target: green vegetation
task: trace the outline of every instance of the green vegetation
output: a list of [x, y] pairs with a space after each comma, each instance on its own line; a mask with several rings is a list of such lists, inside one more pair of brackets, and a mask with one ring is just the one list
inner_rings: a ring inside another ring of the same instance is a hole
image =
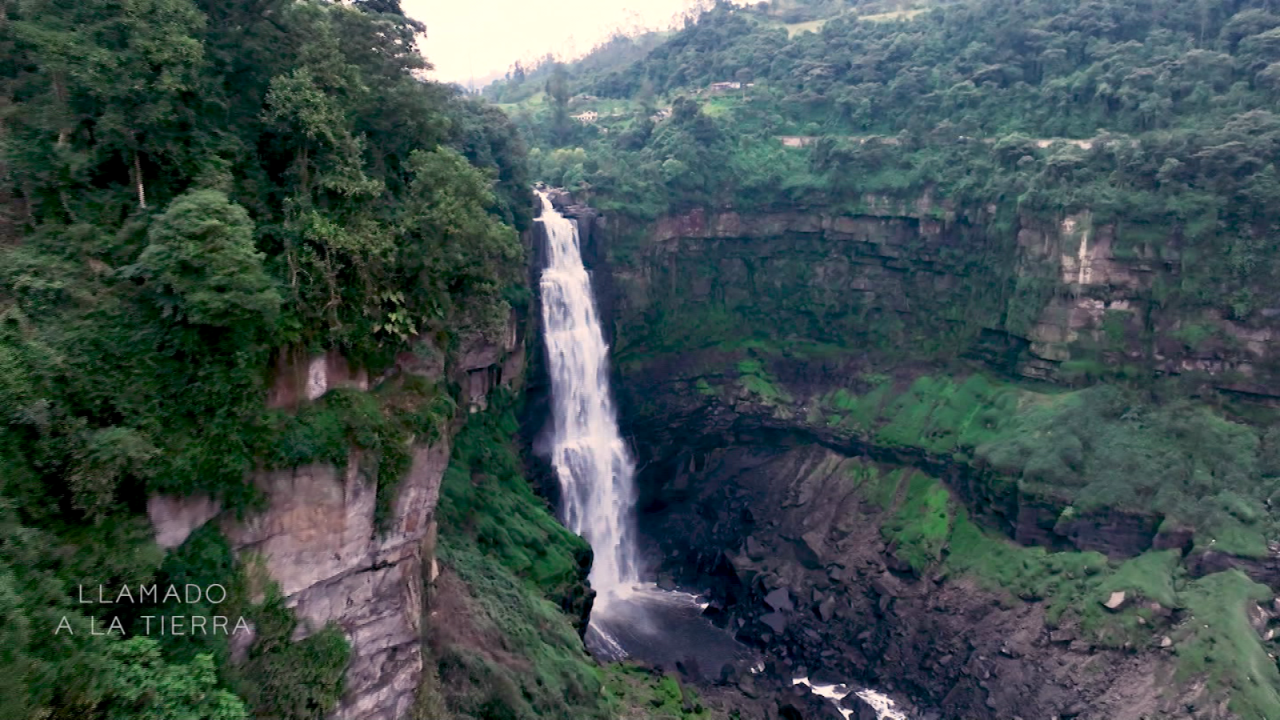
[[702, 705], [695, 689], [681, 684], [676, 676], [660, 674], [647, 669], [625, 664], [616, 664], [605, 668], [605, 688], [611, 699], [619, 720], [644, 720], [660, 718], [674, 720], [710, 720], [724, 716]]
[[918, 570], [923, 570], [939, 560], [949, 534], [952, 520], [949, 505], [950, 496], [945, 487], [928, 476], [907, 471], [908, 477], [903, 500], [896, 513], [888, 520], [883, 529], [885, 534], [897, 541], [897, 554]]
[[994, 381], [982, 374], [973, 374], [962, 380], [926, 376], [918, 377], [904, 392], [887, 377], [872, 377], [871, 389], [860, 395], [843, 388], [829, 392], [819, 400], [838, 418], [839, 427], [873, 438], [883, 445], [920, 449], [935, 453], [965, 453], [998, 435], [999, 431], [1017, 411], [1022, 392], [1016, 386]]
[[436, 713], [422, 719], [503, 717], [517, 720], [669, 717], [684, 720], [713, 717], [692, 692], [673, 679], [625, 665], [599, 667], [585, 652], [570, 617], [582, 611], [585, 574], [591, 550], [584, 541], [561, 527], [527, 484], [513, 440], [517, 426], [510, 398], [498, 397], [488, 411], [472, 415], [456, 439], [454, 453], [444, 481], [439, 508], [441, 562], [458, 582], [447, 575], [438, 580], [429, 603], [432, 613], [448, 614], [447, 622], [429, 622], [431, 650], [438, 666], [420, 693], [420, 703], [435, 703]]
[[[1177, 551], [1152, 551], [1123, 562], [1110, 562], [1101, 553], [1055, 552], [1019, 546], [983, 531], [969, 519], [968, 511], [954, 505], [944, 487], [937, 480], [916, 472], [911, 476], [900, 505], [881, 528], [886, 537], [896, 544], [896, 552], [920, 572], [937, 567], [952, 575], [969, 576], [989, 590], [1030, 602], [1044, 602], [1050, 627], [1078, 629], [1082, 640], [1104, 647], [1125, 648], [1157, 645], [1167, 636], [1176, 655], [1180, 679], [1203, 678], [1230, 697], [1232, 710], [1247, 718], [1270, 718], [1280, 706], [1280, 673], [1246, 615], [1249, 605], [1270, 600], [1272, 592], [1233, 569], [1192, 580], [1185, 577]], [[1113, 611], [1103, 606], [1115, 592], [1124, 592], [1124, 604]], [[1171, 610], [1186, 614], [1175, 626]]]
[[[907, 385], [881, 375], [867, 374], [853, 383], [856, 389], [838, 388], [811, 399], [808, 423], [848, 434], [880, 446], [944, 456], [989, 473], [983, 477], [998, 498], [1020, 493], [1067, 506], [1064, 522], [1082, 514], [1109, 509], [1150, 514], [1170, 528], [1193, 529], [1196, 546], [1253, 558], [1268, 555], [1268, 541], [1280, 536], [1280, 524], [1268, 509], [1280, 491], [1280, 466], [1271, 460], [1275, 443], [1265, 441], [1266, 432], [1200, 404], [1178, 399], [1173, 387], [1174, 401], [1157, 402], [1137, 390], [1111, 385], [1054, 392], [1011, 384], [977, 373], [964, 377], [920, 376]], [[785, 387], [767, 380], [762, 359], [748, 357], [738, 361], [739, 382], [750, 389], [745, 378], [762, 378], [752, 397], [766, 398], [782, 412], [793, 411], [799, 404]], [[721, 397], [725, 381], [711, 374], [695, 380], [703, 395]], [[929, 518], [934, 508], [913, 482], [909, 489], [913, 510]], [[929, 548], [936, 529], [918, 528], [920, 535], [911, 542], [927, 558], [937, 554]]]
[[1197, 542], [1241, 555], [1260, 556], [1267, 554], [1265, 537], [1274, 537], [1277, 530], [1264, 507], [1276, 487], [1277, 478], [1264, 476], [1258, 467], [1259, 435], [1253, 427], [1227, 420], [1207, 408], [1185, 402], [1157, 405], [1142, 402], [1136, 395], [1112, 386], [1099, 386], [1031, 405], [1010, 419], [997, 435], [975, 449], [979, 461], [1004, 474], [1019, 478], [1022, 490], [1067, 498], [1080, 511], [1109, 507], [1130, 508], [1172, 518], [1176, 523], [1197, 528]]
[[[338, 629], [311, 628], [306, 639], [292, 643], [296, 621], [278, 596], [245, 564], [232, 563], [224, 542], [197, 534], [167, 557], [154, 543], [143, 509], [153, 493], [208, 494], [236, 512], [260, 502], [246, 476], [255, 470], [321, 462], [344, 464], [355, 448], [364, 473], [378, 482], [379, 519], [384, 521], [412, 441], [437, 439], [454, 413], [453, 388], [397, 378], [370, 394], [339, 390], [293, 413], [265, 408], [270, 371], [280, 357], [334, 350], [375, 379], [418, 337], [451, 358], [464, 340], [500, 331], [515, 304], [526, 302], [524, 256], [517, 232], [530, 226], [532, 209], [523, 144], [505, 114], [414, 76], [427, 65], [413, 43], [422, 26], [404, 16], [395, 0], [361, 0], [347, 4], [275, 0], [92, 0], [76, 3], [20, 0], [0, 9], [0, 369], [0, 676], [0, 716], [17, 720], [43, 718], [227, 720], [255, 715], [291, 720], [324, 716], [341, 693], [348, 646]], [[75, 588], [150, 584], [195, 573], [245, 585], [239, 608], [256, 626], [257, 638], [239, 665], [219, 643], [87, 634], [88, 622], [137, 624], [137, 612], [75, 604]], [[53, 634], [64, 615], [78, 633]]]
[[1272, 594], [1268, 588], [1252, 581], [1240, 572], [1232, 570], [1207, 576], [1188, 584], [1182, 595], [1189, 617], [1177, 633], [1177, 644], [1180, 666], [1185, 676], [1202, 674], [1231, 691], [1231, 709], [1243, 717], [1268, 718], [1280, 713], [1280, 672], [1273, 657], [1258, 642], [1257, 635], [1244, 612], [1250, 605], [1267, 600]]
[[[449, 711], [459, 718], [507, 717], [519, 720], [597, 718], [609, 718], [602, 699], [600, 671], [585, 651], [568, 618], [533, 585], [487, 557], [473, 540], [443, 531], [439, 558], [467, 587], [460, 607], [450, 604], [451, 615], [445, 623], [432, 623], [432, 639], [444, 701]], [[438, 593], [432, 600], [433, 605], [441, 601]]]
[[1266, 539], [1280, 535], [1280, 527], [1265, 509], [1280, 486], [1275, 469], [1261, 466], [1260, 431], [1250, 425], [1231, 421], [1206, 407], [1187, 402], [1153, 403], [1134, 391], [1107, 385], [1053, 395], [1032, 392], [973, 375], [963, 381], [923, 376], [895, 395], [885, 383], [860, 396], [841, 388], [822, 399], [836, 426], [859, 434], [880, 444], [943, 453], [1015, 480], [1020, 492], [1042, 495], [1070, 505], [1073, 513], [1114, 508], [1150, 513], [1175, 526], [1196, 528], [1196, 544], [1246, 556], [1266, 556]]
[[439, 561], [458, 581], [440, 578], [428, 602], [430, 612], [449, 616], [445, 622], [429, 619], [426, 624], [439, 678], [438, 688], [419, 691], [439, 695], [451, 718], [605, 718], [601, 672], [585, 651], [567, 611], [580, 614], [585, 600], [585, 575], [591, 551], [584, 541], [559, 525], [524, 477], [522, 464], [512, 440], [518, 429], [511, 397], [497, 396], [487, 411], [471, 415], [457, 437], [441, 490], [437, 516], [440, 526]]
[[754, 359], [746, 359], [738, 362], [739, 382], [746, 391], [756, 397], [761, 402], [768, 405], [776, 405], [780, 403], [790, 402], [792, 398], [783, 390], [777, 387], [774, 381], [765, 369], [760, 360]]
[[1011, 387], [991, 383], [984, 375], [974, 374], [962, 383], [943, 378], [921, 377], [914, 382], [907, 392], [897, 397], [881, 410], [885, 423], [874, 429], [877, 440], [888, 445], [913, 446], [936, 452], [947, 452], [958, 448], [977, 446], [992, 434], [1017, 405], [1017, 391]]
[[[1164, 307], [1223, 310], [1234, 320], [1260, 323], [1264, 290], [1280, 280], [1280, 259], [1265, 250], [1266, 229], [1280, 221], [1274, 152], [1280, 129], [1273, 107], [1280, 85], [1280, 57], [1274, 47], [1280, 16], [1261, 0], [1174, 4], [1155, 14], [1128, 0], [1082, 5], [1052, 0], [1012, 5], [996, 0], [945, 3], [879, 4], [831, 2], [737, 6], [722, 2], [656, 46], [651, 38], [628, 53], [605, 52], [554, 70], [567, 95], [585, 92], [611, 108], [609, 120], [558, 127], [550, 110], [532, 105], [514, 105], [512, 115], [535, 147], [533, 173], [549, 182], [579, 189], [592, 203], [616, 216], [641, 222], [698, 208], [760, 211], [811, 208], [846, 214], [882, 214], [885, 207], [955, 226], [984, 230], [945, 250], [974, 270], [1015, 256], [1018, 230], [1078, 214], [1090, 228], [1116, 223], [1112, 252], [1119, 258], [1159, 258], [1176, 270], [1176, 282], [1149, 292]], [[1058, 286], [1050, 258], [1023, 268], [1015, 287], [1005, 287], [1009, 274], [983, 285], [981, 302], [951, 308], [963, 318], [1025, 334]], [[543, 82], [513, 76], [489, 89], [494, 97], [513, 98]], [[807, 138], [799, 147], [783, 146], [784, 136]], [[936, 331], [897, 340], [933, 341]], [[727, 90], [710, 87], [724, 81], [744, 84]], [[671, 117], [653, 117], [666, 106]]]
[[464, 535], [472, 539], [478, 551], [510, 572], [531, 582], [544, 594], [570, 607], [583, 593], [581, 573], [589, 566], [590, 548], [583, 540], [560, 525], [550, 513], [545, 501], [535, 495], [524, 475], [522, 463], [510, 441], [519, 429], [509, 398], [492, 400], [495, 409], [471, 417], [466, 427], [457, 437], [442, 487], [438, 513], [442, 533], [449, 536]]

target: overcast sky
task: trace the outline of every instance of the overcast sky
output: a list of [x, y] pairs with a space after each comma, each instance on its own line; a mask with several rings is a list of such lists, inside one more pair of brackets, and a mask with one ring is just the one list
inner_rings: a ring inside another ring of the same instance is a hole
[[538, 58], [549, 52], [572, 58], [586, 52], [620, 26], [665, 27], [684, 9], [692, 5], [691, 0], [548, 0], [542, 3], [523, 0], [402, 0], [401, 5], [406, 14], [427, 24], [427, 37], [421, 46], [425, 56], [436, 67], [435, 78], [445, 81], [465, 83], [473, 77], [480, 79], [498, 71], [505, 72], [514, 61]]

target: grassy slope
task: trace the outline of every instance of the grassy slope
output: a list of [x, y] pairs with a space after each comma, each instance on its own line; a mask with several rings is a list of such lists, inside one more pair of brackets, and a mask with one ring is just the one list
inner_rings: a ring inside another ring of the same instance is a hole
[[[1020, 491], [1069, 501], [1062, 519], [1100, 507], [1121, 507], [1164, 514], [1167, 527], [1195, 527], [1197, 545], [1247, 556], [1263, 556], [1277, 524], [1265, 508], [1276, 487], [1258, 427], [1225, 418], [1220, 410], [1189, 402], [1157, 404], [1122, 387], [1103, 385], [1076, 391], [1014, 384], [975, 373], [900, 378], [869, 372], [841, 379], [843, 387], [791, 388], [776, 378], [784, 358], [814, 361], [838, 359], [843, 351], [816, 343], [789, 344], [769, 339], [743, 339], [726, 326], [722, 337], [713, 323], [708, 333], [690, 342], [709, 352], [688, 356], [682, 377], [701, 396], [750, 407], [824, 431], [856, 436], [880, 446], [922, 451], [994, 470]], [[1251, 628], [1245, 610], [1272, 593], [1235, 570], [1194, 580], [1187, 577], [1176, 551], [1152, 551], [1121, 562], [1093, 552], [1048, 552], [1044, 548], [1023, 547], [979, 527], [941, 481], [911, 469], [884, 470], [868, 464], [850, 473], [867, 498], [888, 511], [881, 530], [901, 558], [916, 568], [972, 577], [989, 590], [1007, 593], [1008, 601], [1045, 602], [1050, 623], [1077, 627], [1090, 644], [1116, 648], [1159, 647], [1167, 635], [1182, 679], [1203, 679], [1230, 699], [1232, 709], [1245, 718], [1280, 718], [1280, 673], [1268, 653], [1280, 651]], [[624, 358], [624, 371], [640, 372], [654, 356], [634, 352]], [[1126, 592], [1126, 606], [1118, 613], [1101, 605], [1115, 592]], [[666, 341], [676, 346], [685, 340], [679, 333]]]
[[1275, 419], [1264, 412], [1257, 425], [1226, 417], [1221, 409], [1188, 400], [1158, 403], [1139, 391], [1112, 384], [1073, 390], [1008, 382], [966, 369], [952, 374], [891, 376], [873, 371], [842, 378], [820, 387], [790, 388], [775, 378], [783, 364], [839, 362], [849, 351], [820, 343], [734, 337], [727, 317], [723, 334], [715, 321], [698, 338], [675, 331], [654, 354], [627, 352], [644, 342], [622, 347], [621, 369], [632, 374], [688, 339], [691, 346], [708, 351], [705, 361], [691, 355], [680, 373], [700, 394], [733, 403], [766, 405], [775, 417], [796, 420], [811, 427], [860, 438], [877, 445], [949, 457], [992, 472], [1018, 492], [1069, 507], [1063, 518], [1107, 507], [1156, 515], [1167, 529], [1194, 528], [1196, 546], [1249, 557], [1267, 556], [1269, 539], [1280, 535], [1280, 520], [1266, 509], [1280, 490], [1280, 469], [1274, 460], [1276, 437], [1262, 426]]
[[586, 653], [569, 617], [561, 608], [581, 602], [579, 563], [589, 550], [585, 542], [562, 527], [525, 479], [514, 439], [518, 427], [508, 399], [497, 398], [492, 409], [472, 416], [458, 437], [442, 487], [438, 515], [440, 526], [439, 558], [444, 571], [432, 589], [428, 625], [434, 666], [429, 668], [420, 691], [416, 720], [463, 720], [471, 717], [519, 720], [666, 717], [682, 720], [719, 718], [676, 680], [625, 665], [598, 666]]
[[[1176, 656], [1180, 681], [1202, 678], [1230, 697], [1231, 708], [1244, 719], [1280, 718], [1280, 672], [1268, 654], [1280, 650], [1274, 642], [1261, 640], [1248, 621], [1247, 608], [1272, 596], [1269, 590], [1236, 571], [1219, 572], [1191, 581], [1182, 570], [1177, 551], [1153, 551], [1125, 561], [1110, 561], [1099, 553], [1058, 552], [1020, 546], [980, 529], [938, 480], [916, 471], [884, 470], [868, 464], [851, 470], [851, 481], [859, 485], [869, 500], [891, 511], [881, 530], [898, 555], [920, 571], [937, 570], [955, 576], [969, 576], [991, 591], [1007, 594], [1008, 601], [1045, 602], [1050, 626], [1078, 626], [1084, 640], [1097, 646], [1115, 648], [1159, 647], [1167, 637]], [[1115, 592], [1124, 592], [1126, 603], [1118, 613], [1102, 606]]]

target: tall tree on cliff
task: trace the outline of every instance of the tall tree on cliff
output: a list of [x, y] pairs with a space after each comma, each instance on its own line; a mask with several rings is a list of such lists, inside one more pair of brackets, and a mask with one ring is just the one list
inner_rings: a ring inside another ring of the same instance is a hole
[[[287, 720], [322, 716], [336, 703], [348, 651], [340, 633], [319, 636], [326, 645], [291, 643], [291, 610], [255, 626], [260, 633], [242, 682], [232, 683], [211, 665], [225, 647], [175, 649], [84, 632], [92, 618], [103, 628], [106, 609], [74, 606], [76, 583], [155, 584], [164, 561], [142, 509], [154, 493], [206, 493], [240, 509], [255, 500], [245, 474], [264, 464], [319, 461], [324, 443], [281, 441], [288, 424], [263, 406], [272, 352], [287, 346], [338, 347], [372, 365], [403, 349], [403, 336], [377, 328], [407, 317], [418, 330], [428, 316], [443, 346], [453, 333], [490, 330], [506, 319], [523, 263], [517, 234], [499, 218], [522, 222], [522, 149], [507, 123], [474, 108], [457, 108], [449, 90], [414, 77], [426, 64], [413, 45], [418, 26], [388, 1], [351, 5], [273, 0], [9, 0], [0, 11], [0, 219], [0, 358], [0, 717], [27, 720], [167, 718], [241, 720], [246, 712], [231, 688], [259, 713]], [[352, 440], [335, 420], [334, 447], [382, 442], [390, 420], [375, 411], [359, 418], [378, 429]], [[400, 257], [399, 246], [419, 242], [422, 257]], [[395, 283], [407, 290], [389, 301], [381, 290]], [[65, 615], [77, 632], [53, 634]]]
[[563, 145], [568, 139], [570, 132], [568, 106], [570, 95], [567, 73], [562, 64], [557, 63], [545, 86], [547, 96], [551, 103], [552, 113], [552, 126], [553, 140], [556, 145]]
[[[52, 210], [73, 222], [84, 214], [87, 197], [102, 201], [104, 184], [109, 195], [128, 187], [139, 210], [148, 208], [148, 179], [162, 180], [195, 164], [191, 123], [199, 104], [191, 100], [204, 63], [202, 43], [197, 39], [205, 19], [188, 0], [129, 0], [123, 4], [101, 0], [73, 3], [29, 0], [20, 5], [21, 18], [14, 23], [15, 36], [31, 51], [35, 71], [25, 77], [25, 93], [33, 94], [16, 109], [16, 165], [31, 180], [30, 191], [45, 203], [37, 212]], [[43, 141], [49, 135], [57, 139], [52, 144]]]

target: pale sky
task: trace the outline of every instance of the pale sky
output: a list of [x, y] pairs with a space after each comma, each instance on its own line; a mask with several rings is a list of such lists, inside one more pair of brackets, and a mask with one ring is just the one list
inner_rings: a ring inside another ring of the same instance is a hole
[[586, 52], [620, 26], [653, 29], [667, 26], [684, 10], [695, 3], [691, 0], [547, 0], [540, 2], [525, 0], [402, 0], [401, 5], [407, 15], [427, 24], [427, 38], [419, 44], [424, 55], [435, 67], [434, 77], [442, 81], [466, 83], [473, 77], [478, 80], [498, 71], [504, 72], [517, 60], [535, 59], [550, 52], [565, 59], [572, 59]]

